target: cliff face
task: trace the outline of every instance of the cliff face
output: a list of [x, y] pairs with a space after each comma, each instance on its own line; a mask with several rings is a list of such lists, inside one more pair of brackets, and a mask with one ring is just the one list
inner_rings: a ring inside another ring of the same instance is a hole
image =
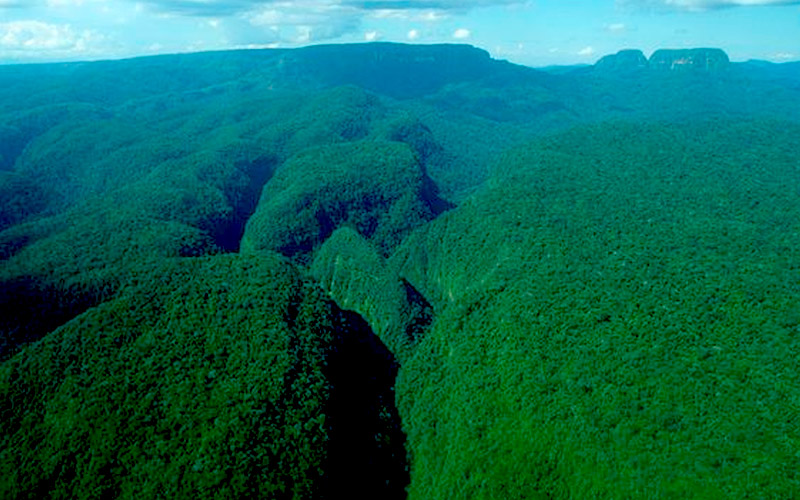
[[611, 54], [603, 57], [595, 64], [595, 68], [600, 71], [613, 72], [629, 72], [642, 70], [648, 68], [648, 61], [641, 50], [630, 49], [622, 50], [615, 54]]
[[408, 45], [392, 43], [365, 43], [367, 44], [311, 46], [287, 53], [284, 63], [291, 71], [327, 85], [338, 85], [349, 84], [356, 85], [371, 91], [402, 98], [417, 97], [437, 90], [446, 84], [476, 79], [487, 76], [497, 69], [499, 63], [491, 58], [487, 51], [467, 45]]
[[651, 69], [670, 70], [686, 70], [686, 69], [711, 71], [724, 69], [729, 66], [730, 62], [727, 54], [722, 49], [706, 48], [699, 48], [695, 49], [687, 49], [673, 50], [661, 49], [653, 53], [649, 60], [649, 65]]
[[627, 49], [614, 54], [605, 56], [598, 61], [594, 67], [597, 72], [622, 75], [645, 70], [668, 71], [684, 71], [688, 70], [717, 71], [727, 68], [730, 64], [728, 56], [723, 50], [712, 48], [698, 48], [694, 49], [661, 49], [654, 52], [648, 60], [640, 50]]

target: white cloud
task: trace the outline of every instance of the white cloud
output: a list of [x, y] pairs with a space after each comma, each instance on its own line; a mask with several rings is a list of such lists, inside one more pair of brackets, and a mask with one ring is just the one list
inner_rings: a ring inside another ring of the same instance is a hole
[[410, 18], [410, 17], [406, 11], [399, 10], [393, 9], [381, 9], [373, 11], [369, 14], [370, 17], [378, 19], [401, 19], [406, 20]]
[[49, 7], [79, 7], [89, 3], [100, 3], [106, 0], [46, 0], [46, 5]]
[[[105, 55], [109, 57], [125, 56], [153, 52], [148, 47], [157, 42], [166, 51], [182, 50], [189, 47], [222, 49], [226, 48], [275, 44], [285, 47], [328, 41], [378, 40], [388, 37], [381, 24], [373, 23], [375, 19], [391, 21], [403, 27], [394, 37], [411, 41], [421, 39], [442, 41], [447, 38], [465, 40], [472, 37], [470, 31], [457, 25], [436, 25], [476, 9], [500, 5], [506, 6], [528, 4], [529, 0], [215, 0], [0, 0], [0, 23], [27, 18], [66, 27], [73, 31], [59, 34], [64, 44], [74, 39], [79, 47], [95, 44], [91, 30], [86, 37], [83, 28], [114, 35], [104, 43]], [[30, 55], [29, 60], [42, 60], [38, 56]], [[7, 7], [14, 16], [5, 16]], [[36, 40], [42, 39], [42, 28]]]
[[454, 31], [452, 36], [456, 39], [468, 39], [471, 35], [471, 31], [465, 28], [459, 28]]
[[527, 54], [528, 52], [524, 43], [520, 42], [509, 44], [499, 44], [494, 47], [492, 52], [493, 56], [498, 57], [519, 57]]
[[437, 22], [442, 20], [449, 16], [441, 12], [431, 10], [429, 11], [425, 11], [418, 14], [415, 18], [420, 21], [427, 22]]
[[793, 61], [798, 59], [798, 55], [794, 53], [788, 52], [780, 52], [773, 55], [771, 59], [778, 62], [782, 62]]
[[587, 57], [591, 56], [595, 54], [595, 49], [591, 46], [587, 46], [577, 52], [577, 55], [584, 57]]
[[237, 49], [247, 49], [251, 50], [256, 49], [275, 49], [281, 47], [280, 43], [274, 42], [273, 43], [255, 44], [237, 45], [232, 48]]
[[700, 11], [714, 9], [737, 7], [771, 6], [792, 5], [800, 5], [800, 0], [617, 0], [618, 4], [625, 5], [649, 7], [658, 7], [694, 11]]
[[429, 9], [459, 11], [463, 12], [471, 9], [483, 7], [510, 6], [524, 5], [530, 2], [527, 0], [403, 0], [340, 0], [342, 4], [355, 6], [360, 9], [369, 10], [383, 10], [387, 9], [408, 10]]
[[379, 9], [369, 11], [365, 13], [368, 17], [378, 19], [388, 19], [432, 23], [439, 22], [449, 17], [448, 12], [440, 10], [419, 10], [397, 9]]
[[297, 43], [308, 43], [312, 38], [313, 28], [310, 26], [296, 26], [296, 36], [294, 40]]
[[672, 5], [693, 7], [706, 8], [730, 7], [737, 6], [748, 6], [791, 5], [800, 4], [799, 0], [666, 0], [667, 4]]
[[85, 30], [79, 31], [66, 24], [53, 24], [32, 20], [0, 23], [0, 58], [14, 59], [21, 56], [45, 58], [87, 56], [98, 53], [104, 40], [103, 36], [91, 30]]
[[163, 12], [196, 16], [223, 16], [245, 13], [265, 6], [280, 9], [302, 9], [322, 3], [347, 9], [351, 9], [363, 13], [388, 12], [409, 12], [411, 16], [424, 11], [435, 12], [439, 15], [446, 12], [463, 13], [476, 8], [489, 7], [526, 5], [531, 0], [371, 0], [209, 0], [140, 0]]
[[613, 33], [620, 33], [626, 31], [626, 25], [623, 23], [614, 23], [606, 25], [606, 30]]
[[379, 37], [379, 33], [376, 31], [368, 31], [364, 33], [364, 39], [369, 42], [374, 41], [376, 41]]
[[310, 0], [301, 4], [288, 2], [267, 4], [235, 18], [244, 20], [250, 25], [250, 29], [244, 28], [233, 34], [239, 44], [270, 43], [281, 41], [291, 43], [306, 43], [335, 38], [344, 34], [358, 32], [361, 24], [361, 15], [352, 8], [344, 7], [331, 0]]

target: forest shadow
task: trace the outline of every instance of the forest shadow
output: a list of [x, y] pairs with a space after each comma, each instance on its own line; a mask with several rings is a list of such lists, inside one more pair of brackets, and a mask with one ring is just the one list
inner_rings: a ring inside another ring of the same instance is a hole
[[353, 311], [342, 311], [334, 352], [328, 360], [327, 377], [331, 384], [331, 392], [326, 412], [327, 418], [326, 425], [329, 436], [328, 455], [323, 466], [324, 474], [321, 485], [321, 497], [326, 498], [359, 497], [364, 498], [399, 499], [406, 498], [406, 487], [410, 481], [405, 446], [406, 436], [402, 431], [399, 415], [395, 405], [394, 383], [399, 365], [392, 354], [371, 330], [366, 321]]
[[250, 181], [244, 190], [229, 195], [233, 210], [232, 216], [212, 231], [212, 236], [216, 244], [226, 252], [235, 253], [239, 251], [241, 241], [244, 234], [247, 222], [256, 210], [264, 187], [271, 178], [280, 163], [279, 159], [267, 155], [248, 162], [242, 162], [237, 166], [239, 170], [245, 171]]

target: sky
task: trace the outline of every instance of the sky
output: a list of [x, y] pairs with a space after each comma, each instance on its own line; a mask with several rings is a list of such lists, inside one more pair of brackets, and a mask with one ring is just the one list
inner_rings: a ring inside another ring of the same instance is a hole
[[780, 62], [800, 60], [800, 0], [341, 0], [0, 0], [0, 63], [19, 63], [110, 59], [154, 54], [242, 48], [295, 47], [312, 44], [384, 41], [411, 43], [467, 43], [487, 49], [494, 57], [531, 66], [594, 63], [599, 57], [626, 48], [639, 48], [648, 55], [658, 48], [720, 47], [735, 61], [758, 59]]

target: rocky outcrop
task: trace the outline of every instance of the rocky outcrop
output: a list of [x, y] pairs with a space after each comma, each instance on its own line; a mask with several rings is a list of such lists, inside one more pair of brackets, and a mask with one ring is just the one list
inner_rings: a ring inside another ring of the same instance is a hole
[[661, 49], [654, 52], [648, 60], [640, 50], [628, 49], [603, 57], [595, 64], [594, 69], [598, 74], [625, 75], [641, 72], [646, 70], [665, 71], [683, 71], [687, 70], [704, 71], [717, 71], [727, 68], [730, 64], [729, 56], [722, 50], [714, 48], [696, 48], [694, 49]]
[[649, 60], [649, 65], [651, 69], [664, 70], [699, 70], [712, 71], [724, 69], [730, 65], [730, 61], [728, 56], [722, 49], [708, 48], [698, 48], [694, 49], [686, 49], [672, 50], [664, 49], [658, 50], [652, 54]]
[[620, 72], [631, 72], [644, 70], [648, 68], [648, 61], [640, 49], [626, 49], [613, 54], [605, 56], [598, 61], [595, 65], [595, 69], [599, 71], [619, 73]]

